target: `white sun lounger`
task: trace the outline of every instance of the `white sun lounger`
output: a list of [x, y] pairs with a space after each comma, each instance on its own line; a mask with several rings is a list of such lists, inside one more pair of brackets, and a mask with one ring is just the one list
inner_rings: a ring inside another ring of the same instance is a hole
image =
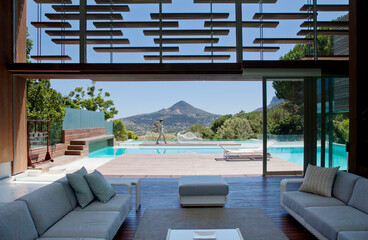
[[[220, 145], [219, 146], [224, 149], [224, 158], [229, 161], [232, 160], [262, 160], [263, 158], [263, 152], [262, 148], [252, 149], [227, 149]], [[271, 153], [267, 153], [267, 158], [269, 161], [271, 157]]]

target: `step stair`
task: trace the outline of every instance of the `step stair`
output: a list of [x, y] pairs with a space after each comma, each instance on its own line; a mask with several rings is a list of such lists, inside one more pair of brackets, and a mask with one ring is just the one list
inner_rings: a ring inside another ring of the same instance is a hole
[[65, 153], [65, 155], [82, 155], [82, 151], [80, 150], [66, 150]]
[[69, 145], [67, 148], [67, 150], [84, 150], [84, 145]]

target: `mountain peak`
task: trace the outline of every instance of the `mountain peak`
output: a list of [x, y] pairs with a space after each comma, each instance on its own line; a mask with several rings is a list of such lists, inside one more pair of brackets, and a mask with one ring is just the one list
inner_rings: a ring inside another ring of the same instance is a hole
[[183, 130], [187, 130], [192, 124], [198, 123], [205, 126], [210, 126], [213, 120], [219, 117], [220, 115], [210, 113], [195, 107], [186, 102], [182, 100], [170, 106], [172, 107], [159, 110], [159, 111], [150, 113], [137, 115], [125, 118], [122, 119], [127, 129], [134, 131], [139, 134], [143, 134], [147, 131], [152, 130], [152, 124], [160, 119], [164, 119], [165, 123], [165, 128], [168, 132], [175, 133]]
[[171, 106], [170, 108], [188, 108], [186, 107], [194, 108], [193, 106], [186, 102], [182, 100], [178, 102]]

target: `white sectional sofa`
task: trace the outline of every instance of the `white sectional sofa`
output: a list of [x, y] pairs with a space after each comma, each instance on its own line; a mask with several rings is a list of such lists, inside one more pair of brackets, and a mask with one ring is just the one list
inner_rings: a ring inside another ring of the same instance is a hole
[[309, 193], [297, 191], [286, 191], [287, 184], [292, 183], [302, 183], [304, 179], [283, 179], [281, 182], [281, 206], [292, 216], [297, 220], [319, 239], [340, 240], [368, 240], [368, 179], [339, 170], [335, 177], [332, 192], [332, 197], [325, 197]]
[[131, 188], [128, 194], [117, 194], [106, 203], [102, 203], [97, 200], [95, 200], [83, 209], [78, 206], [76, 197], [74, 192], [69, 184], [67, 179], [64, 178], [60, 180], [28, 194], [12, 202], [0, 207], [0, 238], [10, 240], [61, 240], [84, 239], [98, 240], [102, 239], [111, 240], [115, 235], [132, 208]]

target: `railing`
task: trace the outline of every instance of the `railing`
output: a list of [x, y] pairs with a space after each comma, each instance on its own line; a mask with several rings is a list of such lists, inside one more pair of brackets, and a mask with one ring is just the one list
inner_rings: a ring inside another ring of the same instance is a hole
[[[27, 128], [28, 156], [28, 166], [35, 167], [34, 162], [32, 162], [32, 158], [30, 154], [31, 140], [42, 140], [46, 139], [47, 147], [47, 151], [44, 159], [40, 161], [36, 161], [39, 163], [40, 162], [49, 161], [53, 162], [49, 150], [49, 126], [50, 120], [27, 120]], [[46, 131], [45, 128], [45, 124], [46, 126]]]

